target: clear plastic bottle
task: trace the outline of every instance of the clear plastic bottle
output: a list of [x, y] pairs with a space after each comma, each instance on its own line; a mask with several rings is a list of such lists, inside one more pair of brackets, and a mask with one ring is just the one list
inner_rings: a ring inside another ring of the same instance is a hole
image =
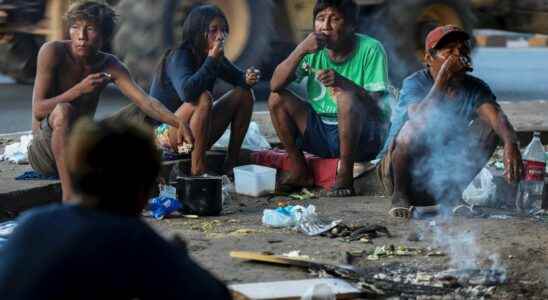
[[544, 177], [546, 162], [544, 152], [544, 148], [540, 140], [540, 132], [534, 132], [533, 138], [529, 145], [527, 146], [523, 155], [524, 176], [523, 177], [519, 184], [516, 202], [516, 208], [521, 211], [528, 211], [541, 209], [544, 183]]

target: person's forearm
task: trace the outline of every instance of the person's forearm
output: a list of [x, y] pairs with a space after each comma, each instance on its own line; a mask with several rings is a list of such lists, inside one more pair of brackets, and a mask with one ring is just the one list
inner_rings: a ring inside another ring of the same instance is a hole
[[151, 118], [169, 125], [176, 128], [179, 128], [179, 124], [180, 120], [178, 120], [176, 116], [170, 111], [159, 101], [153, 97], [149, 97], [149, 101], [144, 102], [144, 104], [139, 105], [139, 108], [147, 115]]
[[517, 144], [517, 135], [513, 127], [503, 112], [499, 110], [498, 115], [496, 120], [496, 124], [494, 124], [493, 129], [502, 141], [505, 147], [512, 145]]
[[277, 92], [283, 89], [288, 83], [290, 79], [294, 73], [299, 63], [306, 53], [297, 46], [285, 60], [277, 66], [273, 74], [271, 81], [271, 91]]
[[80, 97], [82, 94], [78, 86], [75, 86], [70, 89], [59, 95], [51, 98], [43, 99], [36, 99], [34, 107], [35, 111], [34, 112], [35, 116], [39, 117], [44, 117], [53, 111], [58, 104], [70, 102]]

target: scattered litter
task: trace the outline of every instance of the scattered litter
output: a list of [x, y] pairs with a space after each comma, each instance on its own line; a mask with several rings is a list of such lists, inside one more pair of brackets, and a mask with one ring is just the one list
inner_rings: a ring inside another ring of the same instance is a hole
[[0, 161], [6, 160], [13, 163], [20, 164], [28, 164], [28, 148], [33, 138], [32, 133], [28, 135], [24, 135], [20, 137], [20, 141], [12, 144], [7, 145], [4, 150], [4, 154], [0, 155]]
[[300, 254], [300, 250], [294, 250], [286, 253], [284, 253], [281, 255], [286, 257], [300, 259], [306, 260], [310, 260], [311, 259], [310, 256], [306, 255], [302, 255]]
[[15, 177], [15, 180], [59, 180], [59, 177], [56, 175], [44, 175], [33, 170], [29, 170], [31, 171], [26, 171], [22, 174]]
[[381, 233], [382, 234], [388, 237], [391, 237], [391, 234], [385, 226], [373, 224], [374, 225], [364, 224], [366, 225], [361, 224], [347, 225], [343, 223], [339, 223], [338, 225], [333, 228], [329, 231], [324, 234], [331, 238], [343, 237], [346, 242], [356, 241], [369, 242], [371, 239], [379, 237]]
[[186, 214], [181, 216], [185, 217], [183, 218], [193, 219], [197, 219], [200, 217], [197, 215], [192, 215]]
[[222, 203], [223, 207], [225, 207], [229, 205], [232, 201], [231, 195], [234, 191], [235, 190], [234, 185], [230, 180], [228, 176], [224, 175], [222, 177]]
[[283, 240], [268, 240], [266, 241], [270, 244], [279, 243], [283, 242]]
[[378, 260], [383, 257], [406, 256], [414, 256], [418, 255], [431, 256], [445, 256], [445, 253], [429, 248], [422, 249], [414, 248], [409, 248], [404, 246], [400, 246], [396, 247], [393, 245], [384, 245], [375, 248], [367, 257], [368, 260]]
[[497, 219], [502, 220], [511, 219], [512, 217], [513, 216], [498, 214], [492, 214], [494, 215], [489, 215], [488, 219]]
[[487, 168], [483, 168], [463, 192], [462, 196], [464, 201], [470, 205], [491, 207], [495, 205], [496, 200], [494, 196], [495, 196], [496, 186], [493, 181], [494, 177], [491, 173]]
[[262, 223], [267, 226], [273, 227], [292, 228], [300, 231], [308, 236], [318, 235], [328, 231], [339, 224], [341, 220], [336, 220], [332, 221], [323, 219], [316, 213], [314, 204], [306, 207], [306, 208], [297, 204], [296, 206], [291, 206], [279, 207], [276, 209], [265, 209], [263, 212]]
[[307, 200], [317, 198], [317, 196], [306, 188], [303, 188], [300, 193], [298, 193], [290, 194], [288, 197], [295, 200]]
[[177, 200], [175, 187], [168, 185], [160, 185], [160, 196], [150, 199], [148, 205], [147, 210], [151, 212], [152, 217], [158, 220], [162, 219], [165, 217], [178, 210], [182, 207], [181, 203]]

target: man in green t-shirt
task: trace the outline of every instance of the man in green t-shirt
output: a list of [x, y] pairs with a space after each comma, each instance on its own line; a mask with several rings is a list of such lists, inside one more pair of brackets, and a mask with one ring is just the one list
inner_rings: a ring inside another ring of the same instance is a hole
[[[313, 180], [301, 150], [327, 158], [340, 157], [340, 166], [334, 188], [328, 194], [332, 196], [349, 196], [354, 194], [353, 185], [353, 166], [355, 161], [367, 161], [374, 158], [381, 146], [381, 138], [389, 118], [387, 61], [385, 52], [381, 44], [373, 38], [356, 33], [359, 13], [357, 5], [351, 0], [318, 0], [313, 10], [314, 32], [308, 35], [276, 69], [271, 80], [271, 94], [268, 102], [273, 124], [281, 141], [288, 153], [292, 169], [290, 175], [281, 181], [281, 186], [286, 189], [313, 185]], [[307, 77], [308, 101], [304, 101], [284, 88], [293, 80], [300, 81]]]

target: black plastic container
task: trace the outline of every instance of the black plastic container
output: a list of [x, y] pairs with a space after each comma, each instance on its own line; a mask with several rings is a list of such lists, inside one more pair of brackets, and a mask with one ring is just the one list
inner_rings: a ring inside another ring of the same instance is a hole
[[219, 215], [222, 210], [222, 177], [211, 176], [205, 177], [198, 176], [196, 177], [178, 177], [173, 185], [176, 187], [177, 197], [181, 202], [183, 206], [182, 211], [188, 214], [194, 214], [202, 216], [208, 216]]

